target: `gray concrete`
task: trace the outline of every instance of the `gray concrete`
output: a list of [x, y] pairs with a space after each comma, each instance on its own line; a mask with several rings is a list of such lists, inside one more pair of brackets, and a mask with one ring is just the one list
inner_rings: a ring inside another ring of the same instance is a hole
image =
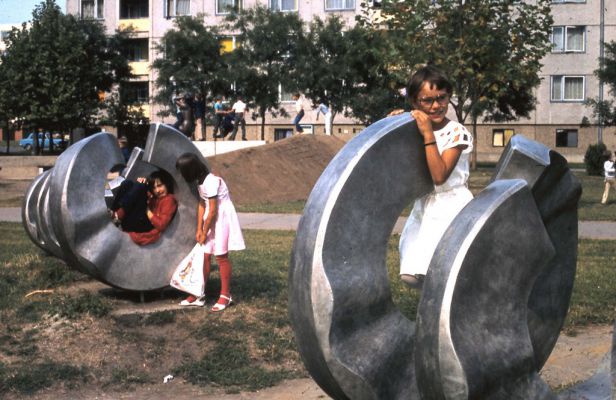
[[[301, 217], [299, 214], [293, 214], [239, 213], [240, 222], [243, 229], [254, 230], [296, 230]], [[616, 222], [608, 221], [579, 221], [578, 228], [578, 234], [580, 239], [590, 239], [609, 240], [616, 239]], [[21, 208], [15, 207], [0, 207], [0, 221], [5, 222], [21, 222]], [[394, 227], [393, 233], [400, 234], [407, 218], [399, 217]]]
[[109, 216], [104, 194], [105, 183], [109, 172], [124, 167], [125, 163], [114, 136], [103, 132], [85, 138], [71, 146], [58, 157], [51, 173], [49, 189], [49, 211], [52, 226], [63, 254], [61, 258], [74, 268], [83, 270], [93, 277], [115, 287], [130, 290], [152, 290], [167, 286], [174, 268], [193, 246], [197, 201], [196, 184], [187, 184], [175, 167], [175, 162], [180, 155], [188, 152], [200, 155], [189, 139], [171, 126], [160, 124], [151, 124], [145, 148], [138, 162], [168, 172], [174, 180], [174, 194], [178, 202], [178, 208], [173, 219], [156, 242], [145, 246], [138, 246], [129, 237], [114, 226]]
[[419, 132], [413, 120], [393, 117], [376, 122], [348, 143], [333, 159], [314, 186], [300, 220], [289, 266], [289, 314], [297, 343], [307, 370], [326, 393], [336, 399], [455, 399], [478, 398], [494, 400], [517, 399], [557, 399], [538, 374], [554, 346], [567, 311], [576, 267], [578, 229], [577, 206], [582, 188], [562, 156], [520, 135], [513, 137], [496, 168], [493, 182], [458, 214], [439, 242], [428, 270], [415, 322], [403, 316], [392, 302], [385, 261], [389, 238], [403, 207], [433, 189]]
[[385, 264], [389, 238], [397, 220], [405, 206], [434, 189], [427, 166], [423, 144], [415, 123], [407, 114], [378, 121], [367, 128], [340, 150], [324, 171], [311, 192], [298, 227], [289, 268], [289, 314], [298, 347], [307, 370], [326, 393], [336, 399], [418, 399], [414, 363], [415, 322], [404, 317], [393, 303]]

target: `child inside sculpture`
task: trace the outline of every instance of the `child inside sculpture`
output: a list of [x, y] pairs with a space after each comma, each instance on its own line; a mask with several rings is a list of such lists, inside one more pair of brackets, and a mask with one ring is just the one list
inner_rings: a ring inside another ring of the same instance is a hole
[[[217, 302], [210, 310], [214, 312], [221, 312], [232, 303], [230, 288], [232, 266], [227, 252], [246, 249], [237, 213], [229, 195], [228, 187], [222, 178], [211, 173], [206, 165], [194, 153], [186, 153], [179, 157], [176, 163], [176, 167], [188, 183], [199, 182], [198, 190], [200, 198], [197, 211], [197, 228], [195, 237], [197, 242], [204, 245], [204, 258], [203, 269], [204, 279], [206, 283], [210, 273], [211, 254], [214, 255], [218, 263], [221, 282], [220, 296]], [[190, 295], [179, 304], [186, 306], [203, 306], [205, 302], [205, 295], [197, 297]]]
[[453, 89], [451, 84], [443, 73], [433, 66], [427, 66], [418, 70], [410, 79], [407, 86], [407, 95], [412, 108], [411, 115], [416, 120], [418, 129], [423, 138], [428, 167], [434, 186], [434, 190], [422, 198], [417, 199], [401, 235], [399, 247], [401, 260], [400, 273], [401, 279], [412, 288], [421, 288], [422, 284], [435, 249], [444, 232], [453, 219], [459, 212], [473, 197], [467, 186], [469, 174], [469, 159], [473, 144], [472, 137], [463, 125], [446, 117], [448, 106]]
[[111, 208], [113, 219], [119, 222], [123, 231], [127, 232], [135, 243], [139, 245], [144, 245], [156, 242], [172, 220], [177, 209], [177, 201], [173, 193], [173, 181], [169, 174], [162, 171], [155, 171], [147, 178], [139, 177], [136, 182], [129, 180], [122, 181]]

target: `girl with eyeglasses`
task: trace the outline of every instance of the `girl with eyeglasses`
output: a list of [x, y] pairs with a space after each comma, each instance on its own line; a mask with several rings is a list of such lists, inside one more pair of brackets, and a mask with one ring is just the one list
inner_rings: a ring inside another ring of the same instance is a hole
[[400, 275], [402, 280], [411, 287], [420, 289], [435, 249], [443, 234], [453, 219], [459, 212], [473, 197], [467, 186], [469, 174], [469, 160], [473, 145], [472, 136], [463, 125], [446, 117], [449, 101], [453, 90], [452, 85], [441, 71], [431, 65], [418, 70], [410, 79], [407, 86], [407, 95], [412, 108], [411, 115], [416, 121], [418, 130], [423, 138], [428, 166], [434, 185], [434, 190], [429, 194], [416, 200], [401, 235], [399, 247], [401, 260]]

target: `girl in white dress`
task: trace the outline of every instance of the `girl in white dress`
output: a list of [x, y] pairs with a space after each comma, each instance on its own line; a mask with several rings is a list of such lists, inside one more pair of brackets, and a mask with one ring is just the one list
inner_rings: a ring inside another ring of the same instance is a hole
[[423, 197], [416, 200], [402, 233], [399, 246], [401, 262], [400, 274], [403, 281], [413, 288], [420, 288], [438, 242], [453, 219], [458, 213], [473, 197], [467, 186], [469, 174], [469, 159], [472, 148], [472, 137], [464, 126], [446, 117], [449, 101], [452, 94], [452, 85], [440, 70], [432, 66], [426, 66], [417, 71], [410, 79], [407, 89], [408, 98], [413, 108], [411, 115], [416, 120], [418, 129], [423, 138], [428, 166], [434, 185], [434, 191]]
[[[236, 211], [230, 197], [227, 186], [222, 178], [211, 173], [205, 164], [193, 153], [185, 153], [176, 160], [176, 167], [188, 183], [199, 181], [198, 189], [200, 200], [198, 205], [197, 220], [196, 241], [204, 246], [204, 279], [206, 283], [209, 276], [211, 254], [215, 256], [219, 267], [221, 286], [220, 296], [216, 304], [210, 310], [216, 312], [222, 311], [232, 303], [232, 298], [230, 292], [230, 284], [232, 267], [227, 254], [231, 250], [245, 250], [245, 245]], [[199, 298], [191, 295], [180, 303], [180, 305], [191, 306], [203, 306], [205, 302], [205, 295]]]

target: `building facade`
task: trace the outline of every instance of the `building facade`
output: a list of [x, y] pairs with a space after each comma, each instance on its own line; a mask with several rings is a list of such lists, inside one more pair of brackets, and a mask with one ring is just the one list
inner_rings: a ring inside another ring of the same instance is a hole
[[[591, 111], [583, 102], [588, 98], [611, 98], [608, 88], [601, 85], [594, 74], [599, 65], [598, 60], [602, 53], [602, 42], [616, 41], [616, 6], [609, 0], [554, 0], [552, 7], [554, 22], [551, 36], [553, 51], [545, 57], [541, 73], [542, 83], [536, 90], [537, 106], [529, 118], [503, 124], [479, 123], [476, 142], [479, 161], [496, 161], [512, 134], [519, 133], [543, 143], [565, 155], [571, 162], [581, 162], [587, 146], [601, 140], [611, 149], [616, 149], [616, 128], [601, 128], [592, 122]], [[155, 73], [149, 68], [151, 61], [157, 57], [153, 48], [167, 30], [172, 28], [174, 16], [203, 14], [206, 24], [219, 26], [231, 9], [252, 7], [258, 4], [282, 11], [295, 12], [305, 21], [310, 21], [315, 15], [324, 18], [333, 13], [340, 15], [350, 27], [360, 10], [362, 0], [125, 0], [67, 0], [67, 13], [101, 20], [109, 33], [131, 26], [134, 31], [133, 46], [129, 52], [133, 71], [137, 77], [128, 86], [127, 91], [136, 103], [143, 104], [146, 113], [154, 122], [162, 119], [156, 116], [159, 108], [148, 100], [154, 89]], [[289, 118], [267, 118], [266, 140], [271, 141], [285, 136], [291, 129]], [[337, 115], [333, 134], [351, 134], [361, 131], [361, 125]], [[308, 112], [303, 121], [313, 133], [323, 133], [322, 119], [317, 123], [315, 119], [316, 112]], [[255, 140], [259, 135], [258, 121], [248, 120], [248, 137]], [[236, 44], [231, 34], [223, 43], [224, 48], [231, 51]], [[307, 101], [304, 106], [308, 111], [311, 106]], [[586, 116], [590, 124], [582, 123]], [[291, 105], [283, 103], [289, 109]]]
[[[203, 15], [206, 25], [221, 25], [231, 10], [239, 8], [249, 8], [259, 5], [287, 12], [296, 12], [305, 21], [311, 21], [316, 15], [324, 19], [331, 14], [338, 14], [348, 26], [354, 24], [354, 19], [360, 9], [361, 0], [327, 0], [309, 1], [287, 0], [67, 0], [65, 12], [85, 18], [97, 19], [101, 21], [109, 34], [131, 27], [133, 31], [132, 45], [128, 52], [135, 78], [123, 88], [132, 101], [141, 105], [150, 120], [171, 123], [175, 121], [175, 117], [162, 118], [157, 116], [160, 106], [149, 101], [154, 90], [155, 72], [150, 67], [151, 62], [158, 56], [154, 48], [166, 31], [172, 28], [174, 17], [189, 15], [194, 16]], [[291, 117], [275, 117], [267, 116], [265, 139], [271, 141], [285, 137], [292, 133]], [[302, 122], [307, 132], [324, 133], [323, 116], [316, 122], [316, 110], [311, 112], [312, 106], [306, 99], [303, 106], [307, 112]], [[336, 116], [334, 133], [351, 135], [360, 131], [361, 127], [352, 120], [341, 116]], [[247, 135], [250, 140], [260, 138], [260, 121], [253, 121], [247, 117]], [[229, 51], [235, 48], [235, 38], [230, 34], [222, 42], [223, 49]], [[281, 94], [283, 108], [293, 109], [291, 97]], [[211, 127], [206, 127], [208, 138], [211, 138]]]
[[[602, 129], [592, 121], [592, 110], [583, 103], [588, 98], [613, 98], [605, 87], [600, 84], [593, 72], [599, 68], [599, 58], [602, 54], [602, 42], [616, 41], [616, 3], [608, 0], [553, 0], [551, 9], [554, 22], [551, 37], [554, 50], [542, 60], [543, 66], [540, 75], [543, 83], [536, 89], [537, 105], [530, 118], [504, 124], [483, 124], [478, 127], [477, 140], [479, 160], [496, 161], [500, 155], [500, 150], [513, 134], [519, 133], [538, 141], [566, 156], [570, 162], [581, 162], [588, 145], [603, 141], [610, 150], [616, 150], [616, 127]], [[586, 118], [590, 121], [590, 127], [582, 121]]]

